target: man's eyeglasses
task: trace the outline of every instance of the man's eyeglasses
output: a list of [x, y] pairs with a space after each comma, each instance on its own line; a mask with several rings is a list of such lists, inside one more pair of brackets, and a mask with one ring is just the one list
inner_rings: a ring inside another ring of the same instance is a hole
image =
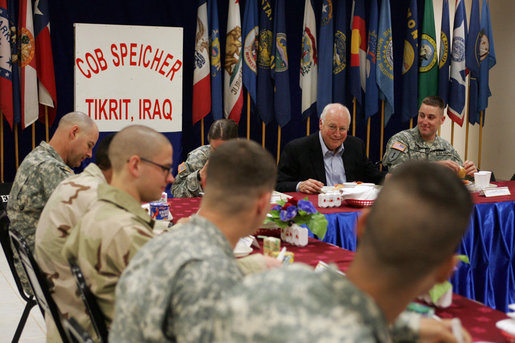
[[172, 168], [171, 166], [167, 166], [159, 164], [155, 162], [142, 157], [140, 157], [141, 161], [149, 163], [154, 165], [160, 168], [165, 172], [167, 173], [167, 175], [172, 173]]

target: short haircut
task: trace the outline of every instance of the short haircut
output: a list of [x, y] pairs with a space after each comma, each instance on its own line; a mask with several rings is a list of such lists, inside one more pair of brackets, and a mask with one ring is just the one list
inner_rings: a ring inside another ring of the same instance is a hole
[[110, 145], [108, 155], [112, 165], [113, 171], [120, 171], [131, 156], [136, 155], [150, 160], [160, 153], [163, 147], [172, 145], [165, 136], [151, 128], [141, 125], [131, 125], [123, 129], [114, 136]]
[[441, 97], [437, 96], [426, 96], [422, 101], [422, 103], [428, 105], [428, 106], [437, 107], [443, 111], [443, 110], [445, 107], [445, 103], [443, 99]]
[[111, 164], [109, 159], [108, 152], [110, 144], [115, 134], [114, 133], [106, 136], [101, 140], [100, 141], [97, 146], [95, 156], [95, 162], [98, 167], [102, 170], [105, 171], [110, 169], [111, 168]]
[[205, 193], [203, 201], [209, 206], [225, 214], [240, 213], [246, 210], [262, 194], [273, 191], [275, 185], [277, 170], [276, 164], [271, 154], [254, 141], [235, 139], [225, 143], [213, 151], [210, 155], [207, 170]]
[[208, 140], [210, 141], [214, 139], [219, 139], [225, 141], [239, 137], [238, 136], [238, 126], [233, 120], [227, 119], [220, 119], [213, 122], [209, 130], [208, 135]]
[[76, 125], [80, 128], [87, 131], [94, 127], [96, 128], [96, 124], [93, 119], [91, 119], [86, 113], [75, 111], [77, 112], [71, 112], [66, 114], [59, 120], [58, 127], [62, 129], [70, 127]]
[[410, 161], [395, 170], [386, 182], [371, 210], [362, 236], [357, 249], [362, 251], [363, 256], [383, 270], [396, 274], [395, 280], [399, 282], [409, 282], [419, 279], [440, 264], [456, 250], [467, 228], [473, 206], [470, 194], [460, 179], [449, 169], [443, 166], [425, 161]]
[[349, 111], [347, 107], [341, 104], [337, 103], [330, 103], [325, 106], [320, 116], [320, 119], [323, 123], [325, 120], [325, 118], [329, 112], [329, 111], [334, 110], [332, 111], [339, 109], [343, 110], [343, 113], [346, 114], [349, 120], [349, 126], [351, 122], [351, 116]]

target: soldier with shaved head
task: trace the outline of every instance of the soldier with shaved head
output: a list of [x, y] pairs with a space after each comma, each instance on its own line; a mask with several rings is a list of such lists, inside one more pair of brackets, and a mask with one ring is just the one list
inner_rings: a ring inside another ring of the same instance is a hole
[[[98, 186], [98, 199], [71, 232], [63, 248], [64, 258], [76, 260], [85, 276], [86, 281], [96, 298], [109, 326], [113, 318], [114, 306], [114, 290], [121, 274], [137, 251], [153, 237], [153, 221], [145, 210], [141, 207], [141, 203], [158, 200], [168, 183], [175, 181], [171, 173], [172, 157], [172, 146], [166, 137], [152, 129], [144, 126], [134, 125], [126, 128], [117, 133], [110, 144], [108, 156], [112, 166], [112, 177], [110, 185], [102, 184]], [[70, 311], [69, 316], [75, 316]]]
[[[22, 234], [30, 247], [34, 249], [34, 237], [37, 224], [42, 211], [51, 194], [60, 182], [75, 172], [70, 168], [79, 167], [84, 159], [92, 156], [92, 150], [96, 143], [99, 135], [97, 126], [89, 116], [80, 112], [71, 112], [62, 117], [54, 134], [49, 142], [42, 141], [37, 147], [26, 156], [17, 171], [9, 197], [7, 208], [8, 215], [10, 222], [10, 229], [14, 229]], [[16, 258], [16, 267], [26, 291], [31, 294], [32, 292], [24, 271]]]

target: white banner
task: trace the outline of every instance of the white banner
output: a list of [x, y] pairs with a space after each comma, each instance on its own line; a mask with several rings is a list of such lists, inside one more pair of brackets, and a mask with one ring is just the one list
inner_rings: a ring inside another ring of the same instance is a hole
[[148, 126], [160, 132], [180, 132], [182, 128], [183, 29], [172, 27], [131, 26], [119, 25], [81, 24], [75, 23], [75, 110], [88, 114], [97, 124], [100, 131], [116, 132], [129, 124], [140, 124]]

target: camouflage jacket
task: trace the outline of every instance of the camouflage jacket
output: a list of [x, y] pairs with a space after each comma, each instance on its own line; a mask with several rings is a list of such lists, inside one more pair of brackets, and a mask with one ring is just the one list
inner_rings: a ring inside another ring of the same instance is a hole
[[22, 234], [32, 249], [34, 248], [34, 233], [42, 210], [50, 196], [59, 183], [67, 177], [74, 174], [73, 170], [65, 164], [60, 155], [47, 143], [42, 141], [39, 146], [27, 155], [21, 164], [16, 174], [9, 198], [7, 209], [10, 222], [10, 228], [16, 230]]
[[[105, 184], [106, 180], [102, 172], [95, 163], [90, 163], [82, 173], [71, 177], [61, 182], [54, 191], [48, 200], [41, 214], [35, 234], [35, 257], [41, 269], [48, 278], [52, 295], [62, 314], [67, 317], [70, 312], [74, 312], [77, 320], [82, 324], [94, 338], [95, 333], [86, 313], [83, 301], [76, 295], [77, 289], [68, 262], [61, 254], [63, 246], [68, 238], [72, 229], [97, 199], [97, 189], [99, 184]], [[60, 337], [51, 316], [46, 316], [47, 334], [47, 342], [58, 342]]]
[[203, 145], [190, 152], [185, 162], [178, 166], [178, 173], [171, 187], [171, 191], [174, 197], [178, 198], [187, 197], [199, 197], [202, 190], [202, 188], [198, 179], [198, 173], [205, 165], [212, 149], [210, 145]]
[[219, 229], [206, 219], [199, 216], [193, 216], [190, 221], [161, 236], [157, 237], [138, 252], [123, 275], [116, 289], [115, 319], [111, 328], [109, 340], [115, 342], [211, 342], [212, 338], [212, 309], [219, 298], [243, 278], [243, 274], [238, 267], [231, 246]]
[[419, 317], [414, 315], [406, 315], [396, 323], [394, 327], [389, 327], [382, 311], [371, 297], [361, 291], [350, 281], [330, 269], [319, 273], [314, 272], [312, 268], [298, 263], [278, 269], [246, 277], [244, 281], [233, 288], [228, 296], [217, 304], [214, 316], [214, 342], [358, 342], [363, 343], [400, 341], [407, 342], [415, 342], [418, 338]]
[[[62, 253], [66, 260], [72, 258], [76, 260], [82, 271], [89, 286], [106, 318], [108, 326], [113, 321], [115, 288], [121, 274], [137, 251], [146, 243], [153, 238], [153, 221], [138, 201], [128, 194], [116, 188], [106, 184], [100, 184], [98, 188], [98, 201], [93, 204], [88, 211], [71, 231], [69, 236], [64, 245]], [[70, 311], [70, 315], [76, 317], [76, 313]]]
[[414, 128], [402, 131], [392, 136], [388, 142], [382, 163], [391, 171], [404, 162], [410, 160], [425, 160], [432, 161], [451, 160], [456, 162], [460, 165], [464, 165], [457, 152], [450, 143], [438, 136], [437, 135], [432, 143], [428, 143], [423, 140], [417, 127]]

